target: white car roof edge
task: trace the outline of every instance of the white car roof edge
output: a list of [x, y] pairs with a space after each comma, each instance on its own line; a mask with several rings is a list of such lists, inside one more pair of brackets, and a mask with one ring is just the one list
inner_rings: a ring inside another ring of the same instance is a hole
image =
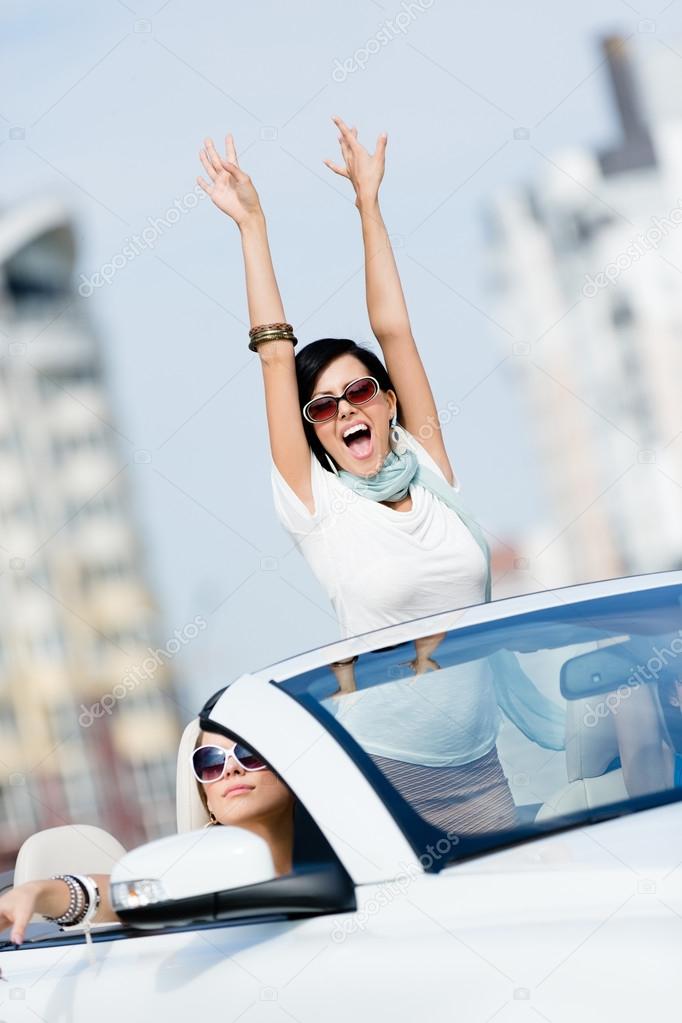
[[524, 612], [549, 608], [565, 603], [578, 603], [599, 597], [682, 584], [682, 570], [669, 570], [576, 584], [517, 595], [440, 613], [389, 626], [353, 637], [336, 641], [293, 656], [248, 673], [277, 682], [283, 681], [305, 671], [327, 665], [332, 661], [379, 649], [436, 632], [468, 627], [496, 619], [504, 619]]

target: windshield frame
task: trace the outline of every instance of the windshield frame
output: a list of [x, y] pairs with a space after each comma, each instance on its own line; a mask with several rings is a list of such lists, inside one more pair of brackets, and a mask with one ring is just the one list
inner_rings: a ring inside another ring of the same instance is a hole
[[[270, 678], [270, 684], [276, 686], [307, 711], [336, 741], [371, 785], [420, 860], [425, 873], [437, 873], [449, 865], [570, 830], [682, 801], [682, 787], [673, 787], [649, 794], [631, 797], [539, 821], [515, 825], [513, 829], [458, 835], [457, 843], [453, 844], [447, 832], [425, 820], [371, 760], [370, 756], [345, 727], [311, 693], [292, 691], [297, 683], [324, 664], [318, 663], [285, 678]], [[678, 573], [669, 573], [678, 578], [661, 585], [600, 594], [573, 602], [535, 607], [496, 619], [488, 618], [450, 628], [448, 632], [462, 639], [464, 645], [477, 635], [483, 647], [491, 633], [507, 631], [522, 623], [537, 625], [556, 624], [560, 616], [564, 625], [604, 617], [606, 602], [630, 603], [639, 600], [644, 604], [665, 602], [666, 598], [682, 600], [682, 584]], [[429, 855], [429, 848], [444, 839], [449, 842], [450, 852], [437, 856]], [[379, 644], [373, 648], [366, 646], [365, 652], [376, 652], [389, 647], [379, 639], [382, 630], [375, 636]], [[415, 637], [423, 634], [424, 618], [414, 621]], [[408, 635], [404, 632], [396, 646], [409, 643]], [[373, 633], [361, 637], [366, 641]]]

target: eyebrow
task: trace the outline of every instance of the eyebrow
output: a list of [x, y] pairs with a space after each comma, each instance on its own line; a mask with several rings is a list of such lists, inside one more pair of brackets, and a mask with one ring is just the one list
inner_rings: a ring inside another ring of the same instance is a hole
[[[310, 401], [311, 400], [318, 396], [323, 396], [330, 395], [333, 393], [330, 391], [317, 391], [312, 394]], [[355, 377], [351, 377], [342, 387], [341, 392], [342, 393], [348, 385], [355, 380], [360, 378]]]

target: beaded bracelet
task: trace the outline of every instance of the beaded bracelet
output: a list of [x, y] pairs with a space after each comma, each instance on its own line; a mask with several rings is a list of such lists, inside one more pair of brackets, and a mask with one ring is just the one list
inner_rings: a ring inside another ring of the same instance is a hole
[[86, 896], [84, 888], [80, 885], [72, 875], [59, 874], [51, 876], [50, 880], [63, 880], [67, 885], [69, 889], [69, 904], [65, 912], [57, 916], [51, 916], [42, 914], [46, 920], [57, 923], [60, 926], [69, 925], [73, 924], [82, 918], [87, 909], [86, 902]]
[[249, 332], [249, 336], [252, 337], [260, 331], [274, 329], [283, 329], [293, 331], [293, 328], [291, 324], [282, 322], [283, 323], [275, 323], [259, 325], [250, 328]]

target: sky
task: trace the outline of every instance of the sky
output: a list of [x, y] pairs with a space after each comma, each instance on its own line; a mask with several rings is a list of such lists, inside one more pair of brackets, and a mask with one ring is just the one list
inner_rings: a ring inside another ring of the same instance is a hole
[[381, 131], [389, 133], [381, 206], [394, 247], [415, 335], [441, 408], [457, 402], [462, 410], [445, 428], [446, 443], [466, 500], [484, 526], [506, 541], [549, 516], [530, 425], [504, 362], [514, 340], [495, 323], [486, 279], [484, 211], [493, 194], [538, 179], [561, 147], [615, 143], [617, 128], [598, 40], [604, 34], [632, 35], [635, 44], [654, 46], [680, 35], [682, 3], [615, 0], [563, 4], [536, 2], [459, 4], [438, 0], [350, 0], [345, 5], [263, 2], [193, 6], [188, 1], [3, 3], [3, 51], [0, 66], [0, 204], [5, 207], [46, 194], [61, 197], [75, 216], [78, 244], [76, 284], [88, 280], [146, 228], [149, 244], [109, 280], [78, 300], [96, 331], [103, 354], [122, 464], [126, 464], [148, 577], [162, 611], [160, 641], [201, 613], [210, 626], [177, 657], [176, 674], [196, 703], [239, 674], [334, 639], [339, 635], [330, 604], [274, 515], [262, 388], [257, 357], [247, 350], [248, 320], [239, 234], [234, 224], [208, 200], [194, 201], [202, 140], [210, 135], [221, 149], [226, 132], [233, 132], [242, 168], [252, 176], [265, 211], [275, 267], [287, 317], [302, 343], [327, 335], [372, 340], [366, 309], [360, 224], [351, 186], [322, 163], [340, 158], [332, 114], [358, 127], [360, 140], [372, 150]]

